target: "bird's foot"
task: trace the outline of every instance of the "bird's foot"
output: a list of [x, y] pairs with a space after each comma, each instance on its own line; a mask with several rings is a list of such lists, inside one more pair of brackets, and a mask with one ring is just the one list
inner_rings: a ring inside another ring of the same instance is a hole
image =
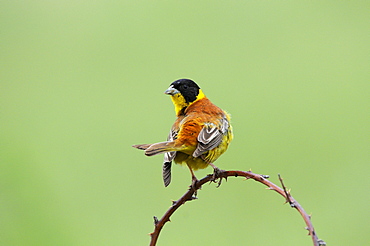
[[211, 181], [215, 183], [217, 183], [217, 188], [220, 187], [220, 186], [222, 182], [222, 180], [224, 177], [226, 181], [227, 179], [227, 177], [220, 176], [222, 175], [220, 174], [224, 171], [218, 168], [219, 167], [214, 166], [213, 169], [214, 167], [214, 172], [212, 176], [212, 180]]
[[194, 176], [192, 178], [192, 182], [190, 186], [189, 185], [190, 190], [193, 190], [194, 192], [194, 194], [192, 198], [195, 199], [197, 198], [197, 189], [198, 191], [197, 187], [197, 183], [200, 181]]

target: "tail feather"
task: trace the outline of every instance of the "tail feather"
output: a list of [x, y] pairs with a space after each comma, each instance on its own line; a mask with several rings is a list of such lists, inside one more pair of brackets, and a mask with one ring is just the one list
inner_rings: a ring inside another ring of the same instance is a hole
[[151, 144], [145, 144], [133, 145], [132, 147], [143, 150], [145, 150], [145, 155], [150, 156], [151, 156], [167, 152], [176, 151], [180, 149], [175, 147], [175, 142], [173, 141], [170, 142], [163, 142]]
[[138, 145], [133, 145], [132, 147], [143, 150], [145, 150], [151, 146], [151, 144], [140, 144]]
[[145, 155], [150, 156], [151, 156], [167, 152], [173, 151], [177, 150], [174, 147], [174, 142], [159, 142], [161, 143], [156, 143], [151, 145], [147, 148], [145, 150]]
[[164, 162], [162, 170], [164, 184], [166, 188], [170, 183], [171, 181], [171, 166], [172, 162], [171, 161], [169, 162]]

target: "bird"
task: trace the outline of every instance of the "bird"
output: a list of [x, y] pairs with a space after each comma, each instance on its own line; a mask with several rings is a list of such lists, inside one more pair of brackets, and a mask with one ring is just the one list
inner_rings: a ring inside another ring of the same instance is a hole
[[163, 181], [166, 188], [171, 182], [171, 168], [173, 160], [177, 164], [186, 165], [189, 169], [192, 176], [192, 184], [194, 185], [198, 180], [193, 172], [199, 169], [204, 169], [209, 166], [213, 166], [215, 174], [221, 170], [213, 164], [227, 149], [233, 138], [233, 131], [230, 122], [230, 115], [225, 111], [213, 104], [205, 95], [200, 87], [192, 79], [178, 79], [170, 84], [168, 89], [164, 93], [170, 96], [174, 106], [177, 118], [170, 130], [166, 141], [152, 144], [143, 144], [133, 145], [132, 147], [145, 151], [145, 156], [153, 156], [159, 154], [164, 153], [164, 158], [162, 170]]

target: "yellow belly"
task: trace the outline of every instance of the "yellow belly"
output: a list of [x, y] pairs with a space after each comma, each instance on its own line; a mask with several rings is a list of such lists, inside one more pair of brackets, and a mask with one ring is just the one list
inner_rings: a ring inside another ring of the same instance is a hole
[[[228, 146], [231, 141], [233, 137], [231, 129], [230, 130], [223, 138], [222, 142], [215, 148], [203, 154], [203, 158], [199, 157], [193, 157], [190, 153], [186, 153], [178, 151], [174, 160], [177, 164], [187, 165], [193, 170], [204, 169], [210, 164], [208, 163], [212, 163], [215, 161], [227, 150]], [[193, 152], [194, 150], [190, 151]]]
[[176, 155], [175, 160], [174, 158], [175, 163], [183, 165], [187, 165], [193, 170], [203, 169], [210, 165], [199, 157], [196, 158], [191, 155], [186, 154], [182, 152], [177, 152]]

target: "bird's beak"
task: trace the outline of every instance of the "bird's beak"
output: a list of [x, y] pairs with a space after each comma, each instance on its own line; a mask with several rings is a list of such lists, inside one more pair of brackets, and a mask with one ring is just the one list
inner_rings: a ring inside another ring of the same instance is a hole
[[177, 89], [172, 86], [174, 85], [171, 85], [164, 93], [168, 95], [174, 95], [178, 93], [180, 93]]

